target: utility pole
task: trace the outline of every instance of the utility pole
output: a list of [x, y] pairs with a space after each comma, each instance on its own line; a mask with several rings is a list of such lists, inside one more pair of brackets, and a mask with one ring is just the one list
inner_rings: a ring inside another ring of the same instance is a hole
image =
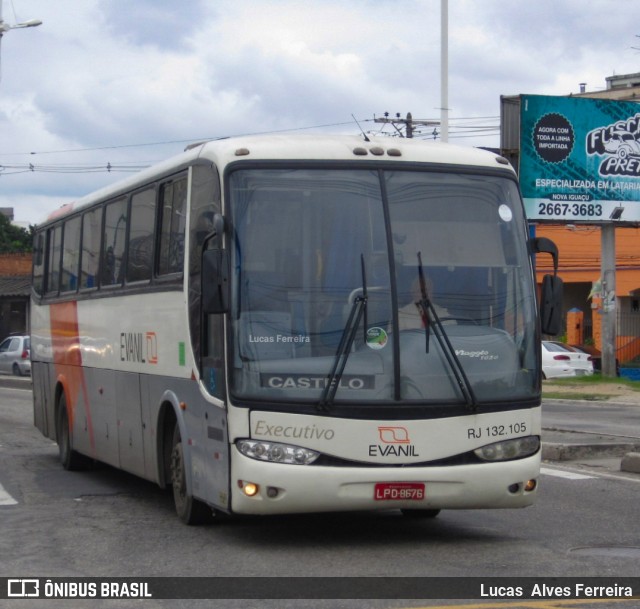
[[616, 377], [616, 325], [617, 321], [616, 304], [616, 289], [615, 282], [616, 278], [615, 223], [601, 223], [601, 266], [602, 288], [601, 298], [602, 308], [601, 326], [602, 334], [602, 374], [606, 377]]
[[441, 0], [441, 142], [448, 142], [449, 132], [449, 120], [448, 77], [448, 0]]
[[[408, 112], [406, 118], [401, 118], [400, 113], [396, 113], [395, 118], [390, 118], [388, 112], [384, 112], [384, 117], [380, 118], [374, 117], [374, 122], [381, 123], [392, 124], [393, 126], [401, 137], [412, 138], [414, 137], [414, 125], [429, 126], [439, 126], [441, 122], [432, 120], [418, 119], [413, 119], [412, 114]], [[399, 124], [405, 127], [405, 135], [398, 126]]]

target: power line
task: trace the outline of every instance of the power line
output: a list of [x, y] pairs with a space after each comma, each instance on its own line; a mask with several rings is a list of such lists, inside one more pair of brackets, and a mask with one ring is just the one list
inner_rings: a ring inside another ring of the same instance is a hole
[[[20, 152], [0, 153], [0, 156], [21, 155], [33, 155], [58, 154], [107, 150], [112, 150], [141, 147], [147, 147], [190, 143], [198, 141], [212, 141], [234, 137], [241, 137], [291, 132], [314, 129], [340, 126], [353, 125], [353, 121], [344, 122], [298, 127], [257, 132], [251, 132], [231, 135], [204, 137], [197, 137], [186, 139], [161, 141], [157, 142], [137, 143], [69, 149]], [[372, 119], [365, 119], [360, 122], [367, 122]]]
[[41, 165], [32, 163], [16, 165], [0, 165], [0, 177], [10, 175], [25, 173], [47, 173], [70, 174], [97, 173], [119, 173], [126, 172], [131, 173], [138, 172], [150, 166], [148, 165], [114, 164], [107, 162], [106, 164], [94, 165]]
[[[20, 164], [0, 164], [0, 177], [28, 173], [84, 174], [89, 173], [133, 173], [149, 167], [154, 161], [145, 164], [139, 163], [107, 162], [99, 164], [37, 164], [32, 162]], [[196, 141], [211, 141], [233, 137], [274, 134], [323, 128], [353, 125], [353, 121], [307, 126], [247, 133], [230, 136], [222, 136], [140, 143], [123, 144], [82, 148], [24, 152], [2, 153], [0, 156], [30, 156], [92, 152], [106, 150], [115, 150], [190, 143]], [[359, 122], [373, 122], [383, 124], [382, 128], [378, 133], [383, 134], [384, 125], [391, 124], [396, 130], [395, 136], [405, 137], [404, 132], [393, 123], [399, 123], [408, 132], [410, 137], [418, 137], [422, 139], [437, 139], [440, 135], [437, 129], [439, 121], [432, 119], [413, 119], [410, 112], [404, 120], [397, 115], [392, 120], [386, 112], [385, 118], [363, 119]], [[481, 124], [473, 124], [464, 121], [483, 121], [499, 119], [497, 116], [483, 116], [479, 117], [450, 117], [449, 127], [452, 132], [450, 136], [455, 139], [483, 136], [499, 135], [499, 125]], [[419, 126], [434, 126], [433, 132], [423, 132]]]
[[[58, 154], [107, 150], [113, 150], [142, 147], [147, 147], [182, 144], [191, 143], [195, 141], [211, 141], [233, 137], [274, 134], [333, 127], [353, 125], [353, 121], [348, 121], [290, 128], [251, 132], [232, 135], [197, 137], [185, 139], [138, 143], [107, 145], [91, 147], [21, 152], [14, 152], [0, 153], [0, 156], [8, 156]], [[451, 121], [498, 120], [500, 116], [480, 116], [478, 117], [450, 117], [450, 125], [454, 128], [466, 127], [462, 125], [451, 125]], [[416, 119], [414, 123], [428, 122], [432, 124], [437, 119]], [[373, 119], [359, 119], [359, 122], [377, 122]], [[467, 128], [474, 128], [470, 124]], [[499, 125], [493, 127], [498, 129]]]

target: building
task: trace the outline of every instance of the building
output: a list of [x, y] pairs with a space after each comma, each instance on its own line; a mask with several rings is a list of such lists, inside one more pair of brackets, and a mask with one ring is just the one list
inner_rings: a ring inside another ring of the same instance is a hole
[[17, 253], [15, 254], [0, 254], [0, 339], [12, 333], [28, 333], [30, 329], [30, 315], [29, 302], [31, 291], [31, 275], [32, 253]]

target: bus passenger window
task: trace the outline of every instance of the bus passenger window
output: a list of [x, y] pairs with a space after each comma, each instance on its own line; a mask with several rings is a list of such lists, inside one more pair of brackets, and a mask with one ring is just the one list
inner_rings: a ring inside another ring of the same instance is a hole
[[123, 270], [122, 266], [125, 248], [125, 239], [127, 224], [127, 200], [123, 198], [106, 205], [105, 219], [101, 273], [101, 285], [106, 286], [110, 285], [121, 284], [123, 279]]
[[156, 192], [154, 187], [132, 195], [129, 240], [128, 244], [127, 271], [126, 276], [127, 282], [142, 281], [151, 279], [153, 253], [153, 238], [156, 209]]
[[81, 268], [80, 289], [97, 287], [97, 279], [100, 247], [102, 207], [99, 207], [84, 214], [83, 219]]
[[33, 287], [36, 294], [41, 295], [43, 286], [45, 253], [44, 255], [44, 233], [37, 233], [34, 239], [33, 254]]
[[78, 216], [69, 220], [65, 223], [62, 259], [61, 291], [75, 291], [78, 287], [78, 274], [80, 247], [80, 226], [81, 218]]
[[187, 177], [161, 185], [160, 197], [162, 209], [161, 214], [160, 240], [159, 251], [158, 274], [163, 275], [182, 272], [184, 257], [184, 243], [186, 219]]
[[48, 231], [48, 255], [47, 294], [58, 293], [60, 285], [60, 261], [61, 247], [62, 227], [58, 226]]

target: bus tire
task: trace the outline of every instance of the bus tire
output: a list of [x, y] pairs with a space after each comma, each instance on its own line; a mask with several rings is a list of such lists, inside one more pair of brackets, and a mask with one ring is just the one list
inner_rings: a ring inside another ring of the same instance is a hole
[[59, 459], [65, 470], [73, 471], [83, 469], [86, 462], [86, 459], [72, 448], [72, 437], [70, 429], [68, 412], [65, 393], [62, 393], [59, 400], [56, 421], [56, 435], [59, 452]]
[[405, 517], [419, 519], [431, 519], [437, 517], [441, 510], [439, 509], [401, 509], [401, 512]]
[[213, 516], [213, 511], [207, 505], [188, 494], [186, 484], [186, 475], [183, 450], [180, 432], [178, 423], [176, 422], [174, 427], [170, 465], [170, 471], [175, 509], [180, 520], [186, 524], [191, 525], [202, 524], [211, 521]]

